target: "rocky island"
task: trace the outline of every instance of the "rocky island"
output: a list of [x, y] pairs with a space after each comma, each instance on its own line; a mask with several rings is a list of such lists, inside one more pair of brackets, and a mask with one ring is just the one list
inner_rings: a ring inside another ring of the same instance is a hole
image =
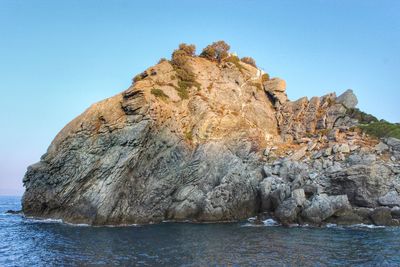
[[93, 105], [67, 125], [55, 138], [39, 162], [29, 167], [23, 180], [26, 191], [23, 197], [23, 211], [26, 216], [61, 219], [67, 222], [100, 225], [144, 224], [165, 221], [219, 222], [241, 220], [256, 216], [259, 220], [274, 218], [284, 225], [299, 224], [323, 225], [328, 223], [353, 224], [400, 225], [400, 141], [391, 135], [377, 136], [371, 126], [381, 124], [376, 118], [357, 109], [357, 98], [351, 89], [338, 96], [334, 92], [321, 97], [305, 98], [294, 101], [287, 99], [285, 80], [270, 77], [257, 67], [253, 59], [247, 57], [240, 59], [229, 51], [229, 45], [221, 41], [208, 45], [198, 57], [193, 45], [182, 44], [173, 52], [171, 60], [164, 59], [135, 77], [131, 86], [121, 93]]

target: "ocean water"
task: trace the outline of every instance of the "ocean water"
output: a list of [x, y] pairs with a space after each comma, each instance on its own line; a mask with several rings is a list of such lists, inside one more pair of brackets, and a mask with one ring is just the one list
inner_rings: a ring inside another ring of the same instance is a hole
[[285, 228], [277, 225], [272, 221], [266, 221], [264, 226], [256, 226], [248, 222], [224, 224], [204, 224], [164, 223], [156, 225], [117, 227], [97, 227], [68, 225], [58, 221], [26, 219], [19, 215], [3, 214], [8, 209], [20, 210], [20, 197], [0, 197], [0, 266], [400, 266], [400, 228], [377, 228], [361, 225], [343, 228], [332, 225], [326, 228], [300, 227]]

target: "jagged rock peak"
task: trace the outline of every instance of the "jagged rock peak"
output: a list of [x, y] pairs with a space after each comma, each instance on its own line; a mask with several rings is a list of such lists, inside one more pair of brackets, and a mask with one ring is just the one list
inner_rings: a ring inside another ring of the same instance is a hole
[[349, 89], [344, 92], [344, 93], [337, 97], [336, 102], [343, 104], [346, 108], [351, 109], [356, 107], [358, 103], [358, 100], [356, 96], [353, 91], [354, 90]]

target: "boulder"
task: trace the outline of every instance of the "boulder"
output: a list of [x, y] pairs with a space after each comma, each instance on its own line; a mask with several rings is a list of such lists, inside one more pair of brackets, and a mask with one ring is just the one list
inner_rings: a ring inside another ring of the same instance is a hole
[[316, 196], [312, 199], [310, 206], [304, 208], [301, 214], [304, 219], [313, 223], [320, 223], [335, 214], [336, 212], [344, 210], [351, 209], [351, 206], [348, 200], [346, 195], [338, 196], [329, 196], [325, 194], [320, 195]]
[[264, 156], [268, 157], [270, 155], [271, 149], [272, 148], [266, 148], [263, 153]]
[[373, 224], [372, 220], [371, 219], [370, 215], [373, 211], [375, 209], [369, 208], [357, 207], [353, 207], [352, 211], [358, 216], [361, 218], [362, 218], [364, 224]]
[[273, 171], [270, 165], [264, 165], [263, 168], [263, 174], [265, 177], [269, 177], [273, 175]]
[[275, 212], [276, 217], [283, 225], [287, 225], [292, 223], [296, 221], [298, 213], [300, 209], [297, 204], [296, 200], [292, 198], [289, 198], [281, 203]]
[[346, 108], [351, 109], [356, 107], [358, 103], [358, 100], [356, 96], [353, 91], [354, 90], [349, 89], [346, 91], [341, 95], [336, 98], [336, 102], [344, 105]]
[[346, 194], [349, 200], [353, 205], [363, 207], [377, 207], [378, 198], [387, 193], [394, 178], [390, 169], [383, 165], [375, 164], [370, 165], [355, 165], [335, 172], [327, 173], [329, 181], [329, 187], [326, 188], [327, 193], [331, 194], [331, 195]]
[[350, 153], [350, 148], [348, 144], [341, 144], [338, 148], [337, 153]]
[[400, 207], [393, 207], [391, 210], [391, 212], [392, 218], [396, 219], [400, 219]]
[[303, 186], [303, 189], [307, 198], [315, 195], [321, 193], [322, 189], [321, 189], [320, 185], [319, 185], [315, 183], [311, 183]]
[[338, 212], [331, 217], [326, 220], [327, 223], [333, 223], [339, 225], [353, 225], [357, 224], [366, 223], [367, 221], [362, 217], [357, 214], [357, 213], [350, 209], [346, 209], [348, 210], [340, 211]]
[[397, 191], [396, 190], [392, 190], [385, 195], [379, 198], [378, 201], [380, 205], [384, 206], [393, 207], [397, 206], [400, 207], [400, 197]]
[[306, 177], [309, 171], [308, 168], [307, 164], [301, 162], [290, 160], [292, 159], [290, 156], [289, 160], [285, 160], [281, 163], [278, 174], [283, 180], [289, 181], [293, 181], [297, 178], [302, 177]]
[[376, 149], [374, 150], [380, 154], [388, 150], [389, 150], [389, 146], [382, 142], [380, 142], [380, 143], [376, 145], [374, 149]]
[[286, 94], [286, 83], [284, 80], [277, 78], [272, 78], [272, 79], [265, 81], [263, 85], [264, 87], [265, 92], [277, 102], [275, 103], [283, 104], [288, 101], [288, 98]]
[[375, 225], [384, 225], [382, 226], [389, 225], [398, 225], [398, 221], [394, 221], [391, 214], [391, 209], [386, 207], [378, 207], [380, 208], [376, 208], [370, 215], [370, 217], [372, 221]]
[[388, 138], [386, 138], [385, 141], [388, 146], [393, 150], [399, 152], [400, 152], [400, 140], [392, 137]]
[[271, 203], [274, 210], [284, 201], [291, 196], [291, 192], [290, 185], [286, 184], [279, 184], [275, 190], [271, 192], [270, 197]]
[[297, 161], [301, 159], [306, 155], [306, 150], [307, 152], [308, 148], [309, 147], [305, 146], [301, 148], [294, 153], [290, 158], [292, 161]]
[[326, 148], [323, 155], [326, 157], [330, 156], [331, 154], [332, 156], [333, 148], [331, 147], [327, 147], [329, 148]]
[[376, 155], [374, 154], [366, 153], [363, 153], [359, 154], [351, 154], [348, 158], [348, 163], [351, 165], [370, 165], [376, 162]]
[[304, 189], [296, 189], [295, 191], [294, 189], [291, 195], [291, 198], [296, 202], [297, 206], [303, 206], [306, 200], [306, 197]]
[[338, 211], [351, 209], [351, 205], [348, 199], [347, 195], [339, 195], [335, 196], [329, 196], [329, 200], [334, 211], [336, 212]]

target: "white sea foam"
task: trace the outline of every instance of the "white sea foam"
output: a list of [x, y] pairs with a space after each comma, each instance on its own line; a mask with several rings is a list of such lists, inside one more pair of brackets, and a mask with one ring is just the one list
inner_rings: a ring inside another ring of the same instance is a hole
[[349, 226], [351, 228], [363, 228], [374, 229], [378, 229], [387, 228], [384, 226], [369, 225], [367, 224], [357, 224]]
[[38, 218], [26, 217], [27, 222], [30, 223], [48, 223], [61, 224], [74, 227], [111, 227], [109, 228], [116, 227], [138, 227], [142, 226], [138, 224], [133, 224], [113, 225], [106, 225], [92, 226], [88, 224], [82, 223], [75, 223], [65, 222], [61, 219], [42, 219]]
[[280, 224], [276, 221], [272, 219], [268, 219], [264, 221], [263, 220], [263, 224], [266, 226], [279, 226]]
[[[143, 225], [137, 224], [122, 224], [118, 225], [105, 225], [91, 226], [94, 227], [102, 227], [115, 228], [130, 227], [140, 227]], [[90, 226], [89, 224], [88, 226]]]
[[[356, 224], [354, 225], [344, 226], [330, 223], [321, 228], [331, 228], [344, 230], [349, 229], [359, 228], [374, 229], [380, 229], [387, 228], [384, 226], [380, 226], [365, 224]], [[278, 222], [272, 219], [268, 219], [262, 222], [262, 224], [258, 223], [256, 223], [256, 219], [255, 217], [253, 218], [249, 218], [247, 223], [241, 226], [244, 227], [273, 227], [280, 226], [282, 225]], [[302, 228], [309, 228], [309, 227], [313, 228], [316, 226], [311, 226], [308, 224], [300, 225], [302, 224], [292, 224], [288, 226], [293, 228], [297, 227]]]
[[345, 230], [348, 229], [361, 228], [374, 229], [378, 229], [387, 228], [384, 226], [380, 226], [365, 224], [357, 224], [345, 226], [334, 224], [328, 224], [324, 226], [327, 228], [332, 228]]
[[65, 222], [61, 222], [63, 223], [70, 226], [83, 227], [88, 227], [91, 225], [87, 224], [82, 224], [84, 223], [76, 224]]
[[246, 220], [251, 223], [252, 223], [256, 221], [257, 219], [257, 217], [251, 217]]
[[255, 217], [251, 217], [253, 218], [246, 219], [250, 222], [243, 225], [241, 226], [244, 227], [273, 227], [280, 226], [280, 224], [276, 221], [272, 219], [268, 219], [261, 222], [263, 223], [257, 223]]
[[[61, 219], [49, 219], [51, 218], [44, 219], [28, 217], [25, 217], [28, 223], [34, 223], [57, 224], [62, 224], [75, 227], [91, 227], [91, 225], [82, 223], [77, 224], [65, 222]], [[263, 223], [256, 223], [257, 219], [256, 217], [252, 217], [247, 219], [248, 223], [241, 226], [244, 227], [271, 227], [282, 226], [278, 222], [273, 219], [268, 219], [261, 222]], [[356, 228], [380, 229], [387, 228], [384, 226], [380, 226], [365, 224], [358, 224], [346, 226], [342, 226], [335, 224], [328, 224], [324, 226], [327, 228], [343, 229]], [[126, 224], [124, 225], [113, 225], [93, 226], [96, 227], [139, 227], [142, 225], [136, 224]], [[297, 227], [306, 228], [311, 226], [307, 224], [303, 225], [293, 224], [289, 227]], [[172, 222], [170, 221], [163, 221], [166, 222]]]
[[63, 220], [59, 219], [49, 219], [51, 218], [46, 219], [42, 219], [26, 217], [27, 221], [30, 223], [63, 223]]
[[326, 228], [335, 228], [339, 226], [336, 224], [328, 224], [327, 223]]

